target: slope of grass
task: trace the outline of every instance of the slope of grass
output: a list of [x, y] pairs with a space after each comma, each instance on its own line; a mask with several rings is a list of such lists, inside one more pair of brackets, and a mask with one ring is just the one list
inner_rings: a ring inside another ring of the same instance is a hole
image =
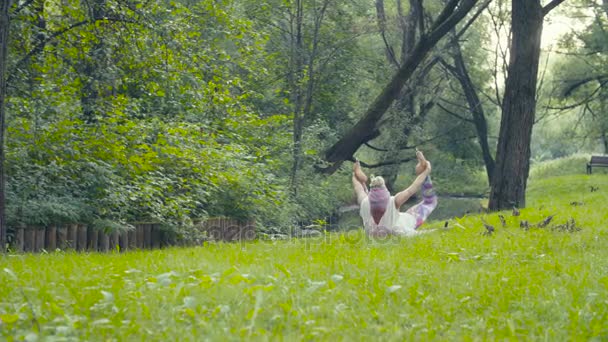
[[[569, 340], [608, 339], [608, 211], [608, 177], [604, 175], [581, 175], [532, 180], [529, 187], [528, 206], [518, 217], [507, 212], [460, 217], [448, 221], [449, 229], [443, 229], [444, 221], [431, 222], [425, 227], [439, 230], [412, 238], [369, 240], [358, 230], [311, 239], [207, 245], [199, 248], [131, 252], [119, 254], [76, 254], [63, 252], [39, 255], [7, 255], [0, 258], [0, 340], [145, 340], [149, 341], [222, 339], [287, 340], [498, 340]], [[520, 229], [520, 222], [525, 219], [531, 226], [550, 215], [555, 215], [551, 223], [543, 228]], [[496, 228], [493, 234], [487, 235], [481, 219]], [[500, 223], [499, 214], [505, 217], [506, 228]], [[582, 229], [574, 232], [565, 231], [569, 226]]]

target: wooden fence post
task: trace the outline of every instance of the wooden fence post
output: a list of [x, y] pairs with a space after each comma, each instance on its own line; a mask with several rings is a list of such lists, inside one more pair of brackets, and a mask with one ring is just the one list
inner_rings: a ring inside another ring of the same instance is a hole
[[138, 224], [136, 227], [136, 244], [137, 248], [142, 249], [144, 248], [144, 224]]
[[87, 248], [87, 227], [82, 225], [77, 225], [77, 250], [80, 251], [85, 251]]
[[15, 233], [15, 248], [17, 252], [23, 252], [24, 250], [24, 228], [16, 228]]
[[118, 231], [112, 231], [110, 234], [109, 245], [111, 251], [112, 251], [116, 250], [117, 246], [118, 244], [119, 246], [119, 235]]
[[99, 251], [106, 252], [109, 250], [109, 238], [108, 234], [105, 233], [101, 228], [98, 232], [98, 247]]
[[57, 240], [56, 244], [61, 250], [65, 250], [68, 246], [67, 238], [68, 234], [68, 228], [65, 226], [61, 226], [57, 228]]
[[151, 225], [151, 240], [152, 244], [151, 247], [155, 249], [157, 249], [161, 247], [161, 236], [160, 226], [156, 224], [152, 224], [154, 225]]
[[136, 230], [137, 225], [134, 225], [133, 229], [129, 230], [128, 233], [128, 248], [131, 249], [135, 249], [137, 248], [136, 239]]
[[29, 226], [31, 227], [26, 227], [24, 230], [24, 251], [27, 252], [33, 252], [35, 248], [35, 231], [34, 227]]
[[88, 227], [87, 228], [87, 250], [92, 251], [97, 251], [98, 249], [98, 240], [99, 234], [97, 233], [97, 229], [91, 226], [90, 226]]
[[76, 250], [77, 246], [78, 231], [77, 228], [78, 226], [75, 224], [70, 224], [67, 229], [67, 240], [66, 240], [68, 248], [70, 248]]
[[38, 252], [44, 249], [45, 247], [45, 239], [46, 229], [43, 227], [37, 227], [35, 230], [35, 247], [33, 251]]
[[144, 227], [144, 245], [143, 243], [145, 249], [151, 248], [151, 224], [145, 224]]
[[124, 251], [128, 250], [129, 246], [128, 237], [128, 231], [122, 231], [119, 235], [119, 241], [120, 251]]
[[56, 240], [56, 227], [54, 226], [50, 226], [46, 228], [46, 234], [45, 238], [46, 242], [46, 247], [47, 251], [52, 252], [50, 251], [55, 251], [57, 247]]

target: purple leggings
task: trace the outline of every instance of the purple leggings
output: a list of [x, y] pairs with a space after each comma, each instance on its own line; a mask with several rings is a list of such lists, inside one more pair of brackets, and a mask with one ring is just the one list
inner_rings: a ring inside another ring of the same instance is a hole
[[407, 212], [412, 215], [416, 218], [416, 228], [423, 224], [430, 214], [436, 208], [437, 204], [437, 197], [433, 189], [432, 182], [429, 175], [427, 176], [423, 184], [421, 189], [423, 200], [417, 204], [408, 209]]

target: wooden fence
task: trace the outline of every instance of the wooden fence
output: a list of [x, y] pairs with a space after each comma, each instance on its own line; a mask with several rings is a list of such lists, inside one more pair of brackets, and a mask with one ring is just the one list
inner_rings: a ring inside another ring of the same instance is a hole
[[[95, 229], [86, 225], [74, 224], [59, 226], [37, 227], [24, 227], [8, 228], [14, 235], [11, 250], [22, 252], [54, 251], [58, 248], [63, 250], [68, 249], [80, 251], [106, 251], [119, 249], [121, 251], [132, 249], [149, 249], [160, 248], [175, 245], [185, 245], [185, 243], [176, 240], [174, 235], [162, 230], [159, 224], [149, 223], [133, 224], [135, 229], [123, 232], [106, 233], [102, 230]], [[227, 218], [212, 218], [198, 223], [193, 227], [205, 235], [204, 241], [230, 241], [251, 240], [256, 237], [254, 221], [242, 222]]]

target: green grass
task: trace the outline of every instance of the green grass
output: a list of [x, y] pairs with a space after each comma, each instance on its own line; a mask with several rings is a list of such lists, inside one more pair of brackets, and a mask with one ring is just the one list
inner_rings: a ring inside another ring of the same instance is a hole
[[[0, 258], [0, 340], [28, 340], [151, 341], [250, 340], [482, 340], [608, 340], [608, 210], [608, 175], [578, 175], [532, 180], [529, 185], [528, 206], [516, 217], [507, 212], [455, 218], [449, 221], [450, 228], [411, 238], [370, 241], [358, 231], [327, 235], [323, 238], [267, 242], [212, 244], [197, 248], [102, 254], [55, 253], [38, 255], [7, 255]], [[548, 228], [519, 229], [520, 221], [539, 222], [549, 215], [556, 215]], [[572, 217], [582, 230], [572, 233], [557, 230]], [[497, 229], [490, 237], [483, 234], [482, 218]], [[427, 228], [443, 228], [444, 220], [427, 223]], [[505, 215], [507, 227], [502, 227], [497, 214]], [[591, 193], [590, 186], [599, 188]]]
[[[586, 166], [592, 156], [589, 154], [577, 154], [566, 157], [534, 163], [531, 165], [530, 178], [531, 180], [538, 179], [542, 179], [550, 177], [569, 175], [575, 175], [577, 174], [582, 175], [586, 174]], [[602, 167], [597, 167], [592, 169], [594, 174], [605, 174], [608, 172], [608, 168]]]

